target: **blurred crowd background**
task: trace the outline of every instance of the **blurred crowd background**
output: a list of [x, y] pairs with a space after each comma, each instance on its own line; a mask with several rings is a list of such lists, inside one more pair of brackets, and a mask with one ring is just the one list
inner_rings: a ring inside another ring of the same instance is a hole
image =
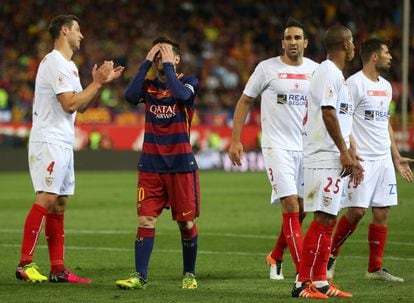
[[[392, 0], [368, 0], [306, 1], [284, 0], [273, 1], [241, 0], [237, 1], [221, 0], [196, 1], [186, 0], [155, 1], [151, 0], [86, 0], [82, 1], [14, 0], [2, 0], [0, 7], [0, 113], [0, 122], [30, 122], [35, 76], [38, 65], [44, 55], [52, 49], [53, 45], [47, 30], [49, 21], [57, 14], [76, 14], [80, 19], [81, 30], [85, 37], [80, 50], [74, 57], [74, 61], [78, 64], [83, 85], [87, 85], [91, 79], [91, 69], [95, 63], [99, 64], [110, 58], [127, 67], [122, 79], [103, 90], [99, 99], [94, 105], [97, 109], [88, 116], [79, 118], [81, 123], [115, 123], [125, 125], [135, 125], [143, 122], [142, 108], [132, 108], [123, 99], [123, 90], [144, 59], [154, 38], [161, 35], [166, 35], [180, 43], [182, 50], [182, 63], [179, 67], [180, 72], [195, 74], [201, 81], [195, 124], [212, 125], [231, 125], [234, 107], [249, 76], [260, 60], [282, 54], [281, 45], [282, 32], [288, 16], [293, 16], [303, 22], [309, 38], [309, 44], [305, 55], [319, 62], [324, 59], [325, 53], [321, 43], [322, 34], [330, 26], [338, 22], [348, 26], [353, 32], [357, 47], [358, 42], [373, 36], [392, 41], [393, 65], [386, 78], [392, 82], [394, 91], [392, 113], [400, 111], [401, 70], [402, 1]], [[414, 79], [414, 49], [413, 24], [411, 19], [410, 64], [410, 84]], [[358, 56], [345, 72], [348, 76], [361, 67]], [[409, 87], [409, 109], [411, 122], [414, 103], [412, 86]], [[257, 105], [248, 123], [255, 124], [260, 123]]]

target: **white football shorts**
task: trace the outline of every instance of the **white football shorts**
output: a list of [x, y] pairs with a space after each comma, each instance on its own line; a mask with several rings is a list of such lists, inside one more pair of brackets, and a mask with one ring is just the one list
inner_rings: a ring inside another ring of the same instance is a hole
[[384, 207], [397, 205], [397, 186], [395, 170], [391, 156], [390, 154], [387, 158], [376, 160], [366, 160], [360, 163], [364, 169], [364, 179], [356, 188], [351, 180], [345, 190], [344, 200], [342, 202], [342, 207], [359, 207], [363, 208], [376, 207]]
[[74, 164], [73, 155], [73, 150], [58, 145], [42, 142], [29, 142], [29, 151], [28, 155], [29, 161], [29, 168], [31, 177], [35, 192], [47, 192], [59, 195], [73, 195], [75, 186]]
[[299, 198], [303, 198], [303, 152], [299, 151], [293, 151], [276, 148], [262, 148], [262, 152], [267, 175], [272, 187], [271, 204], [280, 203], [280, 198], [295, 195]]
[[340, 210], [342, 197], [344, 188], [348, 183], [348, 177], [342, 178], [340, 176], [341, 169], [321, 168], [322, 169], [308, 168], [304, 168], [304, 179], [305, 183], [304, 188], [304, 212], [312, 212], [321, 211], [336, 216]]

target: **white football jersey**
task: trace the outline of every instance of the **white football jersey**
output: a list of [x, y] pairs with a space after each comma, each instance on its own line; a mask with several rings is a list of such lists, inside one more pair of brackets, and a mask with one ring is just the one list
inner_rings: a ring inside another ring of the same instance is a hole
[[76, 116], [76, 112], [72, 114], [66, 113], [63, 109], [56, 95], [66, 92], [73, 92], [78, 93], [82, 90], [77, 67], [73, 61], [68, 61], [58, 50], [54, 50], [45, 56], [39, 66], [35, 83], [35, 92], [32, 117], [33, 121], [30, 137], [30, 141], [53, 143], [59, 145], [69, 148], [73, 148], [74, 138], [74, 124]]
[[322, 115], [322, 106], [329, 106], [335, 108], [342, 135], [349, 148], [349, 138], [352, 128], [353, 105], [348, 88], [341, 70], [330, 60], [326, 60], [318, 66], [310, 81], [309, 92], [308, 112], [305, 117], [304, 136], [303, 135], [304, 145], [304, 166], [310, 168], [339, 168], [341, 167], [339, 150], [330, 136], [326, 128]]
[[388, 128], [389, 108], [392, 96], [392, 87], [390, 83], [381, 76], [375, 82], [366, 77], [361, 70], [350, 77], [347, 82], [353, 100], [355, 111], [352, 132], [356, 142], [357, 153], [365, 159], [376, 159], [388, 157], [390, 151], [391, 142]]
[[311, 76], [318, 64], [307, 58], [303, 58], [303, 63], [299, 66], [294, 66], [286, 64], [282, 61], [280, 56], [261, 61], [251, 76], [248, 81], [243, 92], [246, 96], [256, 98], [261, 94], [261, 118], [262, 138], [261, 146], [265, 148], [270, 147], [275, 147], [287, 150], [299, 151], [303, 151], [302, 141], [303, 123], [303, 119], [306, 109], [309, 80]]

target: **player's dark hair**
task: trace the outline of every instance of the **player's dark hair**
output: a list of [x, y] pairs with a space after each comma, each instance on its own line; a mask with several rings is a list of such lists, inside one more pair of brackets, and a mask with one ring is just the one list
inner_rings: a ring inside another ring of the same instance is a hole
[[285, 29], [289, 28], [290, 27], [296, 27], [302, 29], [304, 37], [304, 39], [307, 39], [307, 34], [302, 23], [298, 20], [292, 17], [289, 17], [287, 20], [285, 27]]
[[72, 27], [74, 21], [78, 22], [79, 24], [79, 19], [74, 15], [59, 15], [55, 17], [51, 20], [48, 30], [53, 40], [56, 40], [59, 36], [61, 28], [64, 24], [70, 28]]
[[346, 27], [338, 24], [339, 25], [334, 25], [329, 28], [325, 33], [323, 39], [323, 44], [325, 48], [328, 52], [339, 48], [342, 47], [343, 42], [348, 39], [352, 38], [352, 33], [349, 28]]
[[379, 53], [381, 50], [383, 45], [390, 47], [390, 42], [386, 41], [376, 38], [370, 38], [361, 43], [360, 52], [360, 56], [363, 64], [367, 63], [370, 59], [372, 54], [375, 53]]
[[163, 43], [170, 44], [173, 48], [173, 50], [176, 55], [180, 55], [181, 52], [179, 44], [164, 36], [159, 36], [161, 37], [158, 37], [154, 40], [153, 40], [152, 44], [153, 46], [159, 43]]

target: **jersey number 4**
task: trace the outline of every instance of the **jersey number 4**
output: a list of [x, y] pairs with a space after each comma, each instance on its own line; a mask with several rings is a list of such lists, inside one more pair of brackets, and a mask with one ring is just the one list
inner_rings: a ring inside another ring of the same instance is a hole
[[46, 170], [48, 171], [50, 175], [53, 173], [54, 169], [55, 162], [53, 160], [49, 165]]

